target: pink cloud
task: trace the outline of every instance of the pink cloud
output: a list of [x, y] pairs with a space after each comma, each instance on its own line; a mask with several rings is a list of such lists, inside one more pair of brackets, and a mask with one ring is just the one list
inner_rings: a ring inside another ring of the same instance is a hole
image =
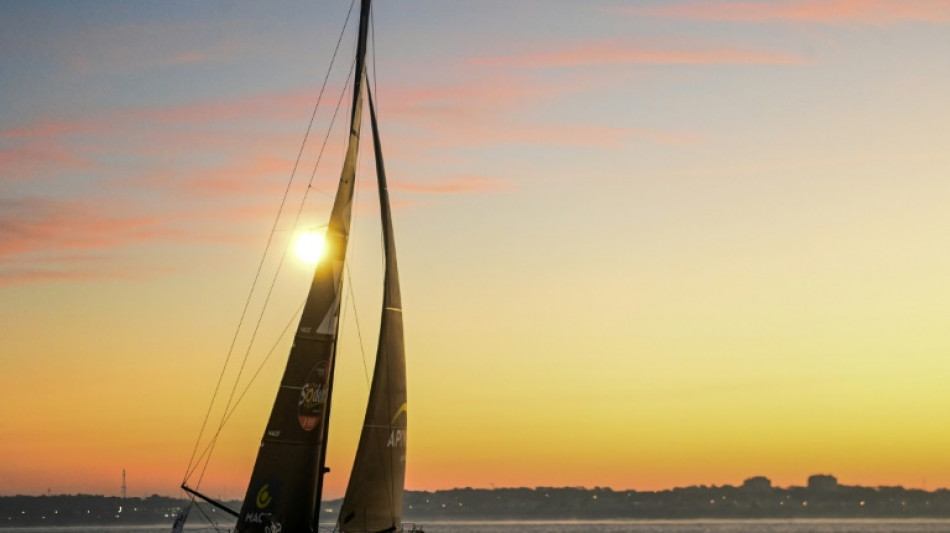
[[3, 200], [0, 204], [0, 257], [36, 252], [52, 252], [106, 250], [170, 236], [175, 232], [162, 226], [160, 217], [152, 215], [108, 213], [100, 207], [69, 201], [33, 198], [17, 200]]
[[[188, 197], [213, 198], [220, 200], [227, 197], [242, 196], [254, 197], [263, 194], [272, 194], [281, 190], [292, 167], [292, 161], [265, 155], [249, 155], [232, 157], [226, 164], [210, 167], [190, 166], [184, 169], [164, 170], [154, 170], [134, 178], [123, 177], [111, 181], [116, 185], [135, 186], [154, 191], [163, 190], [176, 195], [183, 195]], [[295, 182], [306, 181], [307, 177], [299, 170]]]
[[730, 64], [753, 65], [780, 65], [797, 64], [805, 61], [800, 57], [763, 51], [722, 46], [687, 49], [666, 49], [650, 47], [632, 46], [616, 42], [602, 42], [550, 51], [498, 56], [489, 56], [471, 59], [471, 64], [480, 66], [531, 68], [542, 68], [624, 64], [631, 65], [719, 65]]
[[[311, 110], [316, 97], [316, 89], [310, 89], [243, 96], [229, 99], [216, 99], [169, 106], [132, 108], [75, 120], [40, 120], [19, 126], [0, 129], [0, 139], [13, 141], [34, 138], [49, 138], [93, 134], [108, 134], [117, 130], [140, 129], [143, 121], [148, 121], [181, 125], [194, 124], [213, 126], [217, 123], [239, 120], [256, 120], [283, 121], [289, 119], [301, 120], [302, 114]], [[322, 106], [330, 106], [325, 100]]]
[[510, 142], [581, 147], [611, 147], [616, 148], [624, 145], [632, 139], [639, 139], [659, 144], [672, 145], [683, 145], [695, 142], [695, 135], [636, 128], [588, 126], [580, 125], [560, 125], [543, 127], [512, 129], [502, 134]]
[[23, 126], [0, 130], [0, 139], [8, 139], [8, 140], [40, 137], [44, 138], [85, 133], [92, 131], [95, 127], [94, 123], [87, 121], [64, 121], [39, 121]]
[[393, 182], [390, 187], [395, 191], [424, 194], [451, 194], [504, 192], [512, 190], [506, 180], [487, 176], [463, 175], [447, 179], [440, 182], [426, 183]]
[[[273, 158], [275, 153], [291, 156], [295, 145], [299, 143], [301, 133], [272, 133], [290, 130], [285, 125], [293, 118], [302, 132], [304, 116], [312, 109], [314, 96], [311, 91], [293, 91], [171, 106], [126, 109], [84, 118], [41, 120], [0, 129], [0, 176], [22, 180], [47, 181], [97, 168], [97, 174], [104, 177], [110, 175], [110, 159], [115, 155], [139, 157], [142, 169], [156, 163], [140, 158], [153, 157], [159, 164], [168, 163], [184, 167], [183, 157], [189, 160], [237, 153], [239, 158], [249, 153], [248, 144], [253, 142], [254, 152], [264, 158]], [[243, 123], [252, 123], [263, 132], [255, 134]], [[310, 140], [310, 146], [321, 140], [315, 134]], [[206, 178], [205, 185], [209, 188], [213, 186], [211, 178]], [[258, 161], [252, 169], [262, 170]], [[248, 172], [235, 167], [242, 176]]]
[[95, 164], [92, 160], [62, 146], [51, 143], [32, 143], [8, 148], [0, 148], [0, 171], [4, 177], [16, 179], [28, 179], [40, 173], [43, 169], [51, 167], [70, 168], [79, 170], [90, 168]]
[[169, 23], [145, 24], [138, 23], [98, 27], [95, 32], [86, 32], [72, 37], [68, 43], [58, 43], [57, 49], [61, 61], [77, 73], [86, 74], [102, 70], [124, 71], [225, 61], [229, 60], [242, 53], [251, 53], [261, 46], [252, 42], [239, 42], [230, 38], [215, 40], [216, 28], [197, 21], [184, 21]]
[[565, 124], [537, 125], [507, 122], [502, 119], [491, 119], [483, 116], [480, 120], [464, 121], [444, 121], [430, 124], [432, 137], [427, 142], [429, 147], [444, 147], [461, 146], [476, 147], [494, 144], [575, 147], [589, 147], [613, 149], [628, 145], [632, 140], [672, 146], [683, 146], [697, 141], [697, 136], [687, 133], [639, 128]]
[[570, 93], [584, 93], [592, 89], [585, 80], [579, 80], [558, 84], [554, 87], [534, 79], [510, 75], [487, 76], [462, 84], [421, 88], [407, 87], [388, 90], [380, 106], [388, 116], [397, 118], [399, 122], [416, 126], [394, 137], [391, 142], [396, 149], [391, 151], [401, 157], [411, 152], [416, 159], [426, 157], [426, 149], [460, 146], [479, 146], [516, 143], [567, 146], [596, 146], [617, 147], [633, 138], [668, 145], [681, 145], [695, 141], [695, 136], [686, 133], [626, 127], [594, 126], [581, 124], [539, 125], [520, 119], [512, 122], [510, 111], [516, 111], [522, 118], [530, 106], [542, 105], [547, 101], [556, 102], [558, 97]]
[[[163, 107], [132, 109], [117, 114], [116, 118], [128, 120], [147, 120], [185, 124], [206, 123], [238, 119], [244, 120], [255, 118], [270, 120], [301, 119], [304, 113], [311, 110], [316, 97], [316, 89], [259, 94], [226, 99], [217, 99]], [[330, 105], [325, 99], [321, 107]]]
[[436, 119], [460, 118], [463, 109], [466, 116], [475, 117], [482, 115], [488, 109], [500, 110], [513, 108], [533, 99], [551, 98], [569, 89], [562, 87], [552, 88], [531, 80], [513, 76], [492, 76], [469, 80], [463, 83], [437, 86], [420, 86], [398, 87], [387, 91], [379, 107], [385, 112], [407, 118]]
[[0, 286], [6, 286], [23, 285], [35, 283], [62, 282], [75, 282], [99, 280], [105, 279], [139, 281], [145, 279], [151, 279], [175, 271], [175, 269], [168, 267], [159, 268], [153, 267], [147, 268], [137, 267], [132, 269], [102, 267], [77, 267], [69, 265], [64, 265], [62, 261], [57, 261], [55, 265], [44, 267], [0, 270]]
[[178, 266], [150, 263], [144, 267], [135, 264], [133, 247], [160, 243], [193, 244], [215, 243], [233, 245], [247, 245], [250, 238], [257, 245], [256, 237], [235, 227], [247, 223], [256, 224], [273, 216], [272, 206], [265, 210], [259, 206], [196, 206], [170, 211], [166, 208], [152, 212], [137, 212], [134, 205], [123, 211], [108, 202], [24, 198], [16, 200], [0, 200], [0, 285], [8, 285], [54, 281], [77, 281], [99, 279], [140, 279], [173, 271]]
[[914, 22], [945, 23], [950, 21], [950, 1], [946, 0], [786, 0], [774, 2], [733, 1], [715, 2], [690, 2], [643, 7], [620, 8], [626, 12], [636, 15], [721, 21], [754, 22], [784, 21], [789, 22], [812, 22], [832, 24], [853, 23], [876, 24], [892, 24], [905, 21]]

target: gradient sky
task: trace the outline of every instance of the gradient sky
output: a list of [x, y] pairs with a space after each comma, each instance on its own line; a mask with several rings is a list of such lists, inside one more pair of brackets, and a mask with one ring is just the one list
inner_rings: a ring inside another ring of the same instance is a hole
[[[779, 485], [803, 484], [810, 473], [833, 473], [844, 484], [950, 487], [950, 386], [950, 0], [600, 1], [379, 1], [375, 12], [376, 80], [403, 284], [410, 390], [409, 489], [559, 485], [651, 489], [697, 484], [732, 484], [763, 474]], [[117, 493], [126, 468], [130, 495], [176, 493], [348, 8], [348, 2], [289, 3], [0, 2], [0, 457], [0, 493]], [[381, 270], [376, 199], [369, 181], [359, 191], [350, 270], [354, 295], [344, 316], [327, 483], [328, 497], [341, 495], [352, 459], [367, 388], [363, 360], [374, 354]], [[203, 486], [223, 498], [242, 496], [288, 347], [284, 338], [224, 433]], [[248, 366], [256, 369], [303, 297], [307, 267], [289, 259]], [[348, 32], [287, 204], [296, 208], [345, 77], [354, 42]], [[306, 206], [305, 225], [324, 224], [343, 149], [339, 133], [332, 135]], [[284, 216], [274, 241], [287, 243], [293, 218]]]

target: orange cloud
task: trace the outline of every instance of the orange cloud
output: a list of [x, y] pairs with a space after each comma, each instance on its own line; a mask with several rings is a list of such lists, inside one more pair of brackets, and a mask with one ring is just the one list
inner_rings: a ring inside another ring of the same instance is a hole
[[721, 21], [752, 22], [805, 22], [835, 24], [857, 23], [868, 24], [892, 24], [900, 22], [914, 22], [945, 23], [950, 21], [950, 2], [942, 0], [787, 0], [778, 2], [729, 1], [723, 2], [693, 2], [645, 7], [620, 8], [626, 12], [634, 15]]
[[797, 64], [805, 61], [800, 57], [763, 51], [723, 46], [686, 49], [666, 49], [650, 47], [634, 46], [616, 42], [599, 42], [559, 50], [500, 56], [489, 56], [471, 59], [471, 64], [480, 66], [531, 68], [547, 68], [621, 64], [632, 65], [715, 65], [734, 64], [757, 65], [778, 65]]

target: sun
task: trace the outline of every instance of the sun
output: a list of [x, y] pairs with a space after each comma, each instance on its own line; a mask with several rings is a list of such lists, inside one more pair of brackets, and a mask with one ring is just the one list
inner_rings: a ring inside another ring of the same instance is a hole
[[310, 230], [299, 234], [296, 239], [294, 248], [297, 256], [300, 260], [308, 264], [316, 264], [323, 257], [325, 250], [325, 234], [323, 230]]

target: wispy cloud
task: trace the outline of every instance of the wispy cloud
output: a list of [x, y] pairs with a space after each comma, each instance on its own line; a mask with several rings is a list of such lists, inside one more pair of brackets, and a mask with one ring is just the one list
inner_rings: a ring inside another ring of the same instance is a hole
[[[253, 169], [260, 170], [264, 160], [271, 160], [299, 141], [299, 133], [289, 137], [271, 128], [276, 123], [286, 132], [288, 122], [294, 120], [301, 130], [304, 124], [300, 116], [308, 114], [314, 95], [303, 90], [240, 97], [219, 101], [197, 102], [170, 106], [130, 108], [73, 119], [44, 119], [0, 129], [0, 176], [11, 179], [39, 181], [50, 181], [98, 167], [101, 175], [107, 175], [111, 159], [136, 157], [140, 168], [147, 169], [151, 166], [186, 165], [182, 159], [196, 159], [199, 145], [204, 154], [237, 153], [232, 159], [244, 165], [249, 154], [255, 154], [262, 159], [254, 162]], [[246, 175], [247, 171], [235, 166], [232, 171]], [[128, 170], [123, 170], [124, 179], [128, 178]]]
[[664, 48], [633, 45], [612, 41], [605, 41], [524, 54], [487, 56], [473, 58], [470, 63], [476, 66], [531, 68], [547, 68], [610, 65], [782, 65], [802, 63], [804, 59], [797, 56], [744, 48], [725, 46], [714, 46], [687, 48]]
[[903, 22], [950, 23], [950, 1], [946, 0], [785, 0], [770, 2], [746, 1], [725, 1], [670, 3], [644, 7], [628, 7], [619, 9], [634, 15], [719, 21], [750, 22], [782, 22], [844, 24], [893, 24]]
[[0, 139], [9, 140], [13, 140], [29, 138], [46, 138], [83, 133], [87, 133], [94, 130], [96, 126], [95, 122], [87, 121], [69, 121], [61, 120], [57, 121], [43, 120], [32, 123], [0, 130]]
[[[441, 86], [397, 88], [388, 92], [383, 104], [388, 115], [397, 117], [401, 122], [415, 126], [409, 135], [394, 139], [401, 151], [414, 153], [420, 150], [420, 145], [441, 149], [458, 146], [472, 147], [477, 146], [523, 144], [562, 146], [584, 146], [617, 147], [632, 140], [641, 140], [663, 144], [680, 145], [695, 141], [695, 136], [687, 133], [624, 127], [577, 124], [539, 124], [525, 118], [533, 108], [556, 103], [564, 96], [588, 98], [590, 91], [595, 90], [586, 80], [568, 81], [554, 85], [523, 76], [493, 73], [465, 83]], [[418, 139], [409, 145], [406, 140], [414, 137]], [[516, 111], [519, 120], [510, 120]]]
[[[131, 107], [68, 117], [47, 118], [0, 128], [0, 177], [15, 178], [0, 182], [5, 199], [0, 206], [0, 275], [6, 284], [62, 280], [85, 280], [97, 277], [118, 279], [123, 268], [131, 270], [132, 258], [150, 246], [210, 243], [246, 244], [250, 224], [271, 220], [289, 174], [317, 91], [310, 88], [172, 105]], [[379, 95], [379, 107], [396, 135], [385, 136], [387, 153], [405, 161], [445, 158], [450, 149], [518, 143], [552, 146], [616, 148], [634, 140], [671, 144], [689, 142], [689, 136], [636, 128], [570, 124], [541, 124], [522, 118], [513, 122], [510, 111], [557, 103], [561, 95], [589, 90], [581, 81], [550, 86], [523, 74], [507, 72], [475, 77], [464, 82], [390, 87]], [[391, 175], [395, 206], [416, 207], [440, 196], [507, 193], [513, 190], [509, 180], [456, 167], [445, 177], [414, 175], [411, 182]], [[333, 194], [321, 194], [335, 185], [343, 138], [333, 135], [307, 206], [331, 202]], [[303, 192], [322, 136], [314, 135], [299, 168], [289, 204], [294, 212]], [[329, 105], [318, 116], [325, 126], [333, 109]], [[101, 262], [92, 267], [81, 259]], [[163, 271], [159, 260], [155, 273]]]
[[416, 182], [395, 182], [390, 186], [393, 190], [410, 193], [427, 194], [453, 194], [506, 192], [512, 190], [509, 183], [505, 180], [488, 176], [470, 175], [461, 175], [437, 182], [422, 183]]
[[173, 230], [163, 226], [161, 218], [153, 215], [110, 213], [100, 207], [79, 202], [38, 198], [24, 198], [24, 199], [0, 201], [0, 257], [36, 252], [54, 252], [96, 250], [104, 250], [153, 240], [159, 237], [172, 236]]
[[66, 258], [55, 258], [47, 260], [44, 265], [34, 263], [28, 266], [0, 269], [0, 286], [11, 286], [53, 282], [77, 282], [103, 280], [141, 281], [174, 272], [175, 268], [166, 266], [160, 267], [153, 266], [147, 267], [124, 268], [111, 259], [99, 261], [99, 264], [89, 265], [90, 261], [73, 262]]
[[0, 147], [0, 170], [4, 178], [10, 179], [25, 180], [37, 175], [44, 169], [52, 167], [79, 169], [86, 169], [94, 166], [92, 160], [61, 145], [50, 143], [31, 143], [7, 148]]
[[241, 54], [253, 51], [250, 44], [219, 36], [222, 28], [195, 21], [188, 22], [140, 23], [98, 28], [96, 32], [88, 32], [73, 36], [71, 46], [60, 46], [58, 52], [72, 72], [82, 74], [101, 71], [136, 70], [212, 63], [232, 60]]
[[552, 87], [523, 76], [503, 74], [492, 74], [451, 84], [398, 86], [388, 90], [381, 99], [380, 108], [390, 115], [396, 115], [403, 120], [434, 122], [453, 120], [479, 119], [487, 114], [496, 115], [510, 110], [523, 108], [525, 104], [544, 102], [576, 88], [564, 85]]
[[0, 285], [9, 285], [53, 281], [81, 281], [101, 279], [141, 279], [173, 271], [177, 268], [174, 263], [149, 262], [144, 268], [136, 258], [141, 247], [159, 244], [191, 245], [214, 244], [244, 245], [252, 238], [231, 226], [250, 221], [263, 221], [273, 216], [273, 210], [254, 206], [225, 204], [207, 207], [183, 206], [172, 208], [153, 209], [137, 204], [127, 206], [123, 209], [114, 202], [105, 202], [100, 199], [66, 200], [30, 197], [0, 200]]
[[[309, 89], [255, 94], [224, 99], [207, 100], [162, 107], [144, 107], [136, 109], [128, 109], [116, 114], [114, 118], [122, 120], [150, 120], [161, 122], [183, 124], [199, 124], [210, 125], [216, 121], [263, 119], [270, 121], [302, 118], [301, 110], [311, 110], [317, 93], [314, 87]], [[340, 88], [328, 88], [328, 93], [339, 92]]]

